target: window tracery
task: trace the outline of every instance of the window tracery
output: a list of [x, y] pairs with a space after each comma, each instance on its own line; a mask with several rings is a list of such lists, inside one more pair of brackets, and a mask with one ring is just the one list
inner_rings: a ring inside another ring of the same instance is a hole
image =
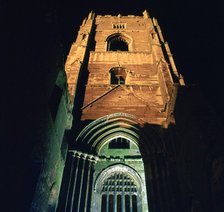
[[122, 206], [125, 211], [130, 211], [130, 207], [132, 206], [133, 212], [137, 212], [137, 197], [138, 195], [137, 186], [132, 178], [127, 174], [123, 172], [112, 173], [107, 179], [104, 180], [101, 192], [101, 212], [104, 212], [108, 210], [110, 212], [114, 211], [114, 207], [115, 207], [117, 212], [122, 211]]

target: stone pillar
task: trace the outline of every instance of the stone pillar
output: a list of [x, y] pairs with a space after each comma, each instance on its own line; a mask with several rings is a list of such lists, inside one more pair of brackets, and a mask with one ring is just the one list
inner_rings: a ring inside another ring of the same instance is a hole
[[117, 175], [113, 175], [115, 176], [114, 183], [114, 191], [113, 202], [114, 200], [113, 205], [114, 205], [113, 208], [114, 206], [113, 211], [116, 212], [117, 210], [117, 194], [116, 190], [117, 188], [116, 183]]
[[132, 195], [131, 186], [131, 182], [129, 182], [130, 184], [129, 185], [130, 199], [130, 212], [133, 212], [133, 208], [132, 199]]
[[74, 162], [74, 158], [72, 155], [71, 170], [70, 168], [69, 179], [68, 188], [65, 201], [65, 207], [64, 205], [65, 211], [66, 211], [68, 203], [69, 196], [69, 192], [71, 184], [73, 171]]
[[92, 191], [92, 188], [90, 188], [90, 176], [94, 165], [97, 161], [97, 158], [92, 155], [88, 155], [87, 159], [88, 161], [87, 177], [86, 184], [85, 202], [84, 205], [85, 203], [84, 208], [84, 212], [86, 212], [88, 208], [88, 196], [90, 191]]
[[75, 175], [73, 187], [72, 192], [71, 201], [70, 212], [72, 212], [74, 201], [75, 192], [76, 188], [77, 176], [79, 168], [79, 164], [80, 158], [81, 153], [77, 152], [75, 154], [74, 152], [74, 157], [78, 158], [77, 159], [77, 163], [76, 166]]
[[81, 172], [80, 184], [78, 201], [77, 210], [78, 211], [80, 211], [80, 203], [82, 195], [83, 180], [84, 176], [85, 169], [85, 165], [87, 154], [83, 154], [85, 153], [81, 154], [81, 157], [83, 161]]
[[124, 187], [125, 187], [124, 184], [124, 174], [122, 174], [122, 189], [121, 202], [121, 212], [125, 212], [125, 200]]

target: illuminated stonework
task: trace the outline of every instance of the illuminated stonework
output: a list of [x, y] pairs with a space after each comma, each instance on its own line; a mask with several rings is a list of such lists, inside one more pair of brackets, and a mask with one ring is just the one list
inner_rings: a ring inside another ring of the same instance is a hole
[[147, 201], [146, 194], [145, 185], [142, 180], [141, 176], [138, 175], [137, 171], [127, 166], [121, 164], [117, 164], [107, 168], [101, 172], [96, 181], [94, 188], [93, 211], [113, 211], [114, 207], [118, 211], [130, 211], [131, 208], [133, 208], [133, 211], [148, 211]]
[[72, 46], [65, 65], [70, 96], [75, 116], [74, 121], [74, 128], [70, 133], [73, 139], [67, 156], [67, 160], [58, 208], [59, 211], [108, 211], [130, 211], [135, 212], [164, 211], [169, 204], [175, 205], [173, 194], [169, 190], [170, 174], [165, 141], [169, 140], [165, 135], [165, 131], [170, 125], [176, 123], [173, 114], [178, 86], [184, 85], [184, 81], [177, 71], [168, 45], [164, 40], [157, 20], [149, 17], [148, 13], [144, 11], [142, 16], [124, 16], [96, 15], [91, 12], [81, 25], [76, 41]]

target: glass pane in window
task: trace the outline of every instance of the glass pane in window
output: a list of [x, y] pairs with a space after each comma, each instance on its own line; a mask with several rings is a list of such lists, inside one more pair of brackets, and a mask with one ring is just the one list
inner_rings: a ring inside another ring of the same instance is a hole
[[130, 196], [129, 195], [125, 195], [125, 212], [130, 212]]
[[117, 195], [117, 212], [121, 212], [121, 195]]
[[113, 206], [114, 202], [113, 199], [113, 195], [109, 195], [109, 212], [113, 212], [114, 204]]
[[101, 208], [101, 212], [105, 212], [106, 210], [106, 195], [104, 194], [102, 195]]
[[137, 212], [137, 199], [136, 195], [132, 195], [132, 202], [133, 212]]

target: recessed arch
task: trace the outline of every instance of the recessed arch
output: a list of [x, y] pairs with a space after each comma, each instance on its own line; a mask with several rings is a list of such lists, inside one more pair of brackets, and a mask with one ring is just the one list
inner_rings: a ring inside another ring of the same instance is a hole
[[122, 33], [115, 33], [107, 37], [106, 42], [106, 50], [109, 51], [128, 51], [132, 50], [132, 41], [131, 37]]
[[[89, 195], [93, 195], [91, 201], [90, 206], [94, 212], [105, 211], [105, 207], [101, 207], [106, 203], [107, 209], [119, 206], [119, 209], [123, 208], [135, 208], [137, 212], [144, 211], [148, 211], [148, 202], [147, 189], [149, 189], [150, 184], [147, 185], [148, 180], [157, 173], [157, 169], [153, 166], [158, 163], [157, 158], [153, 156], [161, 152], [163, 146], [160, 138], [155, 130], [132, 114], [124, 113], [114, 113], [100, 118], [92, 122], [83, 128], [77, 137], [75, 144], [75, 151], [71, 153], [77, 152], [72, 157], [72, 163], [77, 171], [74, 173], [80, 173], [83, 177], [82, 173], [86, 172], [88, 177], [86, 178], [82, 178], [77, 174], [77, 179], [81, 181], [85, 179], [86, 181], [90, 180], [93, 191]], [[130, 148], [126, 149], [119, 148], [115, 149], [109, 149], [109, 141], [118, 137], [127, 139], [130, 143]], [[109, 182], [113, 182], [115, 186], [107, 186]], [[96, 182], [101, 173], [102, 175], [101, 179]], [[129, 170], [135, 170], [135, 174]], [[77, 187], [76, 193], [80, 192]], [[139, 181], [138, 174], [142, 182]], [[106, 175], [111, 173], [113, 175]]]
[[88, 125], [81, 131], [76, 140], [76, 143], [84, 144], [82, 145], [85, 146], [85, 151], [91, 152], [93, 154], [97, 155], [100, 149], [108, 139], [112, 139], [114, 137], [118, 136], [122, 136], [132, 141], [138, 146], [142, 156], [160, 152], [163, 151], [163, 146], [162, 141], [160, 137], [154, 129], [149, 127], [145, 130], [143, 126], [145, 125], [133, 115], [125, 113], [114, 113], [116, 114], [111, 114], [100, 118], [94, 121]]
[[110, 131], [104, 136], [103, 136], [97, 140], [96, 139], [95, 145], [97, 145], [96, 147], [96, 151], [99, 152], [103, 146], [104, 146], [106, 142], [108, 142], [114, 138], [118, 137], [122, 137], [127, 139], [134, 143], [139, 149], [139, 145], [138, 140], [139, 139], [138, 135], [132, 132], [131, 130], [127, 131], [127, 130], [125, 131], [120, 128], [121, 129], [115, 129], [111, 134], [111, 131]]
[[103, 147], [112, 140], [116, 138], [122, 138], [126, 139], [131, 143], [133, 143], [139, 150], [139, 144], [137, 140], [138, 139], [132, 139], [134, 138], [133, 134], [131, 135], [132, 134], [127, 134], [127, 132], [118, 131], [113, 133], [106, 136], [102, 138], [104, 139], [100, 142], [99, 143], [97, 147], [97, 152], [100, 152]]

